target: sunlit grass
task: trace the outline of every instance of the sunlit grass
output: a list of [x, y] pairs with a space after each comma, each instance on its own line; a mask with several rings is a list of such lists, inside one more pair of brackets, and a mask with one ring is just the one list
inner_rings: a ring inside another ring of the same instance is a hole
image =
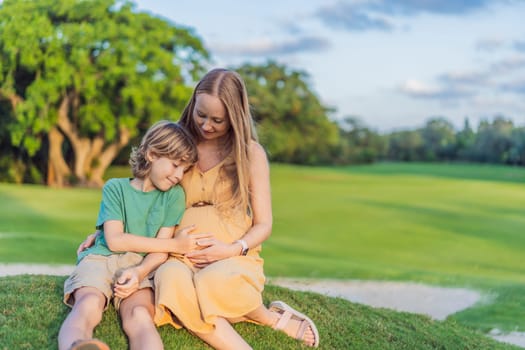
[[[525, 319], [525, 267], [523, 263], [525, 215], [525, 169], [484, 165], [388, 164], [339, 168], [315, 168], [273, 164], [272, 169], [272, 192], [274, 215], [274, 232], [263, 248], [266, 274], [270, 276], [395, 280], [474, 288], [496, 296], [494, 304], [487, 305], [453, 316], [464, 322], [486, 330], [492, 326], [509, 330], [525, 330], [525, 325], [517, 319]], [[38, 186], [0, 185], [0, 262], [74, 263], [77, 244], [93, 230], [100, 199], [100, 189], [54, 189]], [[129, 168], [110, 168], [109, 176], [129, 176]]]
[[[450, 320], [439, 322], [424, 316], [373, 308], [349, 302], [339, 298], [331, 298], [312, 293], [296, 292], [268, 285], [264, 292], [264, 303], [268, 304], [272, 300], [284, 300], [293, 307], [306, 310], [316, 324], [320, 334], [321, 344], [319, 349], [390, 350], [405, 349], [431, 350], [440, 349], [510, 350], [516, 347], [497, 342], [482, 334]], [[13, 277], [0, 278], [0, 345], [2, 349], [56, 349], [59, 327], [69, 311], [61, 301], [62, 286], [65, 277], [41, 276], [17, 276]], [[248, 323], [241, 323], [234, 326], [237, 332], [256, 350], [274, 349], [278, 350], [307, 348], [296, 341], [270, 328]], [[113, 306], [109, 306], [100, 325], [96, 328], [94, 336], [107, 342], [112, 349], [127, 349], [127, 341]], [[184, 329], [176, 330], [170, 326], [163, 326], [158, 328], [166, 349], [211, 349]]]

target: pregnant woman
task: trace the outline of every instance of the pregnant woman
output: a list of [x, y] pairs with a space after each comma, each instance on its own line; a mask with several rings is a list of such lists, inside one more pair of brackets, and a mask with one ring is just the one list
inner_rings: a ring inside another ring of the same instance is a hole
[[251, 348], [229, 323], [246, 320], [279, 329], [311, 346], [318, 346], [319, 337], [316, 327], [310, 319], [282, 302], [273, 302], [268, 309], [263, 304], [261, 295], [264, 285], [263, 261], [259, 255], [261, 244], [271, 235], [272, 221], [269, 170], [266, 154], [261, 145], [257, 143], [244, 82], [236, 72], [223, 69], [216, 69], [209, 72], [197, 85], [180, 121], [196, 139], [199, 159], [197, 164], [186, 173], [181, 183], [186, 193], [186, 209], [180, 227], [195, 225], [195, 233], [212, 233], [214, 238], [200, 240], [197, 244], [203, 248], [182, 256], [174, 256], [160, 267], [155, 274], [156, 321], [159, 325], [169, 323], [177, 327], [184, 326], [216, 349], [247, 349]]

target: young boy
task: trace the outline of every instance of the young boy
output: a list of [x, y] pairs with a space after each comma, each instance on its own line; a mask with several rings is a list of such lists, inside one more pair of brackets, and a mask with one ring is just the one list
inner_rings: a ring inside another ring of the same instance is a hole
[[129, 339], [131, 349], [163, 349], [162, 342], [153, 322], [153, 310], [150, 306], [153, 297], [152, 282], [148, 277], [167, 257], [167, 251], [183, 254], [196, 248], [198, 239], [210, 237], [206, 234], [189, 234], [192, 228], [185, 228], [173, 239], [174, 229], [180, 222], [185, 206], [185, 195], [179, 183], [185, 171], [197, 161], [197, 150], [192, 138], [183, 127], [174, 122], [162, 121], [152, 126], [142, 139], [140, 146], [132, 151], [130, 161], [133, 178], [110, 179], [104, 186], [97, 224], [102, 233], [98, 235], [94, 245], [79, 254], [76, 268], [64, 283], [64, 302], [73, 308], [62, 325], [58, 337], [59, 349], [109, 349], [108, 345], [97, 339], [92, 339], [94, 329], [102, 319], [102, 314], [112, 299], [117, 310], [122, 305], [121, 317], [124, 330]]

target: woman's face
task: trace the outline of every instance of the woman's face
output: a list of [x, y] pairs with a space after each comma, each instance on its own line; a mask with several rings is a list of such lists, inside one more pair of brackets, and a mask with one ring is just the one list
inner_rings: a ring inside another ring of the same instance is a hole
[[199, 131], [200, 137], [203, 140], [208, 140], [219, 139], [227, 134], [231, 125], [224, 106], [218, 97], [204, 93], [196, 94], [195, 106], [193, 112], [193, 119]]

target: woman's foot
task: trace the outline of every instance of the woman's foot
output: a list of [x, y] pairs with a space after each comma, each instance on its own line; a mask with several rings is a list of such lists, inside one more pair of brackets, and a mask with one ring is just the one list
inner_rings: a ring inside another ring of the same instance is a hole
[[319, 336], [317, 328], [311, 319], [291, 307], [282, 301], [274, 301], [269, 306], [270, 311], [277, 314], [277, 319], [272, 328], [283, 331], [288, 335], [303, 342], [306, 346], [317, 347], [319, 344]]

